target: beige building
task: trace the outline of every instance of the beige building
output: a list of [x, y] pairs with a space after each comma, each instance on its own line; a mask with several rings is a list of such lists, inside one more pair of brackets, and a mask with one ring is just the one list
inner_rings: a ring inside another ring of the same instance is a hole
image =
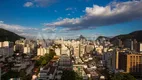
[[24, 49], [23, 53], [27, 54], [31, 52], [31, 51], [30, 47], [24, 47]]
[[142, 51], [142, 43], [140, 43], [140, 47], [139, 48], [141, 53]]
[[59, 48], [55, 49], [55, 52], [57, 56], [60, 56], [61, 54], [61, 50], [62, 49]]
[[130, 73], [137, 76], [142, 75], [141, 72], [142, 74], [142, 54], [136, 53], [125, 51], [116, 51], [112, 56], [112, 60], [111, 58], [112, 62], [111, 60], [112, 64], [112, 70], [118, 72], [116, 71], [121, 71], [126, 73]]
[[[142, 73], [142, 54], [130, 54], [126, 55], [124, 55], [127, 59], [125, 60], [127, 60], [126, 62], [127, 66], [126, 64], [127, 68], [126, 66], [126, 72], [129, 73]], [[122, 54], [122, 56], [123, 56], [123, 55]]]
[[0, 47], [3, 47], [3, 42], [0, 42]]
[[39, 56], [43, 56], [47, 53], [49, 53], [49, 48], [45, 48], [41, 47], [37, 49], [37, 55]]
[[94, 47], [94, 45], [86, 45], [85, 50], [86, 53], [91, 53], [89, 52], [93, 51]]
[[102, 55], [103, 47], [104, 46], [98, 46], [97, 48], [96, 46], [96, 51], [98, 54]]
[[13, 47], [14, 43], [13, 45], [13, 42], [5, 41], [4, 42], [0, 42], [0, 47], [11, 47], [9, 48]]

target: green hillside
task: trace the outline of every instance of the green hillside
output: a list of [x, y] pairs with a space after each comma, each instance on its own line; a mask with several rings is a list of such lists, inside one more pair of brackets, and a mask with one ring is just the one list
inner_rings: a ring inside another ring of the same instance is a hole
[[0, 41], [7, 41], [5, 40], [10, 41], [15, 41], [19, 39], [24, 38], [24, 37], [18, 35], [10, 31], [0, 28]]

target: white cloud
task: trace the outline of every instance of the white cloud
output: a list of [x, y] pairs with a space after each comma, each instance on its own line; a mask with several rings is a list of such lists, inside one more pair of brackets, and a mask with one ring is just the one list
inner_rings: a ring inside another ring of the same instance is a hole
[[69, 7], [64, 10], [68, 11], [72, 11], [76, 12], [77, 10], [77, 8], [76, 8]]
[[0, 21], [0, 24], [4, 23], [2, 22], [4, 21]]
[[86, 14], [85, 15], [78, 18], [66, 18], [59, 21], [48, 23], [45, 24], [45, 26], [52, 27], [52, 26], [57, 27], [61, 27], [68, 28], [72, 30], [78, 30], [82, 29], [95, 28], [100, 26], [104, 26], [116, 24], [126, 22], [137, 19], [137, 18], [141, 18], [142, 16], [142, 0], [138, 0], [140, 1], [134, 1], [120, 2], [118, 3], [116, 2], [112, 4], [110, 4], [104, 7], [103, 6], [93, 5], [93, 7], [86, 7], [85, 12]]
[[45, 31], [49, 33], [55, 33], [56, 30], [58, 30], [54, 27], [45, 27], [47, 28], [43, 28], [42, 31]]
[[37, 4], [35, 5], [39, 5], [41, 7], [49, 6], [57, 2], [56, 0], [35, 0], [33, 1]]
[[69, 10], [73, 10], [73, 8], [69, 7], [68, 8], [64, 9], [68, 11]]
[[17, 35], [23, 36], [27, 38], [34, 38], [38, 35], [35, 35], [38, 33], [33, 34], [29, 33], [20, 33]]
[[32, 2], [26, 2], [24, 5], [24, 7], [32, 7], [30, 6], [37, 7], [46, 7], [51, 5], [57, 2], [57, 0], [29, 0]]
[[24, 7], [29, 7], [33, 6], [33, 3], [31, 2], [26, 2], [24, 5]]
[[64, 18], [60, 17], [56, 19], [58, 20], [58, 21], [63, 19]]
[[61, 33], [69, 33], [67, 32], [71, 29], [67, 28], [64, 28], [59, 31]]
[[[26, 34], [30, 34], [32, 35], [33, 34], [37, 32], [39, 30], [37, 28], [33, 28], [25, 27], [18, 25], [13, 25], [5, 24], [2, 20], [2, 24], [0, 21], [0, 28], [2, 28], [13, 32], [18, 34], [19, 35], [24, 35], [26, 33]], [[25, 35], [25, 37], [26, 36], [28, 35]], [[30, 35], [29, 35], [29, 36], [30, 36]]]
[[3, 22], [5, 21], [0, 21], [0, 28], [2, 28], [9, 31], [13, 32], [19, 35], [23, 36], [27, 38], [35, 38], [35, 40], [37, 36], [38, 38], [38, 34], [41, 33], [41, 35], [45, 35], [45, 39], [46, 37], [49, 38], [50, 37], [51, 38], [55, 37], [52, 35], [56, 34], [57, 30], [57, 28], [55, 27], [49, 27], [39, 28], [27, 27], [19, 25], [7, 24]]

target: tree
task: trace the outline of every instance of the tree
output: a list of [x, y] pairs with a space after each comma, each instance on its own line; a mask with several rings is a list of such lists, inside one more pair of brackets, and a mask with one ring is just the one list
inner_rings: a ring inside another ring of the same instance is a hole
[[42, 66], [46, 65], [47, 61], [48, 60], [43, 59], [41, 63]]
[[82, 80], [82, 76], [81, 78], [76, 72], [68, 70], [64, 70], [63, 73], [61, 80]]
[[38, 59], [40, 60], [36, 60], [36, 66], [41, 66], [42, 60], [43, 62], [43, 57], [42, 56]]
[[75, 75], [73, 71], [65, 70], [64, 72], [63, 70], [63, 74], [61, 80], [75, 80]]
[[75, 80], [82, 80], [84, 79], [75, 72]]
[[123, 79], [123, 75], [121, 73], [117, 73], [116, 75], [115, 73], [111, 79], [112, 80], [122, 80]]
[[9, 80], [11, 78], [18, 78], [19, 77], [19, 73], [17, 72], [11, 71], [11, 70], [6, 73], [7, 74], [2, 75], [1, 79], [4, 80]]
[[39, 60], [36, 61], [36, 66], [43, 66], [47, 64], [56, 54], [55, 51], [51, 50], [50, 50], [49, 54], [45, 54], [45, 56], [41, 56], [39, 59]]
[[132, 75], [128, 74], [124, 74], [123, 77], [124, 77], [123, 80], [136, 80]]
[[112, 80], [136, 80], [132, 75], [124, 73], [116, 73], [118, 74], [114, 74], [111, 79]]

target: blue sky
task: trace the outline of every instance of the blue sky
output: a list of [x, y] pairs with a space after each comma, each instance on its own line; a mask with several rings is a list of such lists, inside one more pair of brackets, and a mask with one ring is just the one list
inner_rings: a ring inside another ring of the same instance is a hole
[[[15, 32], [20, 35], [25, 36], [36, 36], [40, 33], [47, 37], [51, 37], [51, 35], [53, 35], [57, 37], [61, 37], [61, 36], [70, 38], [75, 37], [76, 37], [81, 34], [87, 37], [96, 37], [101, 35], [108, 36], [114, 36], [116, 35], [129, 33], [136, 30], [142, 30], [142, 0], [0, 0], [0, 27]], [[137, 9], [133, 8], [137, 7]]]

